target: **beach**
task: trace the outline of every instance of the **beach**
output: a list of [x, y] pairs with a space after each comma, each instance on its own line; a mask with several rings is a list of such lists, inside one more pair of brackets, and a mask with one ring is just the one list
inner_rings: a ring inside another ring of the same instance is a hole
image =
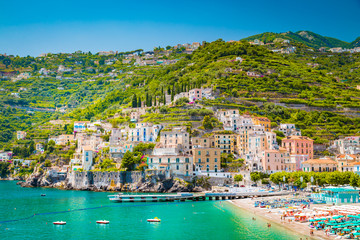
[[[265, 198], [256, 198], [252, 199], [249, 198], [245, 199], [241, 199], [231, 200], [230, 202], [236, 206], [253, 214], [254, 214], [255, 219], [257, 215], [266, 219], [270, 222], [276, 223], [294, 232], [304, 235], [308, 236], [308, 239], [335, 239], [325, 235], [324, 231], [313, 231], [314, 235], [312, 237], [310, 234], [310, 228], [308, 227], [309, 223], [302, 223], [293, 221], [289, 222], [288, 220], [281, 220], [281, 213], [279, 213], [279, 209], [270, 209], [264, 208], [254, 207], [254, 203], [256, 200], [265, 199]], [[268, 200], [273, 199], [278, 197], [272, 198], [266, 198]]]

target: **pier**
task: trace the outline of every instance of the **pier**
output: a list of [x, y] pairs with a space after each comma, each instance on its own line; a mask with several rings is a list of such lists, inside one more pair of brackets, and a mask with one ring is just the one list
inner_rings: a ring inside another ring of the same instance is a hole
[[239, 199], [257, 197], [278, 196], [287, 195], [291, 192], [243, 192], [229, 193], [224, 193], [188, 193], [166, 194], [150, 194], [146, 195], [134, 194], [133, 195], [121, 194], [112, 195], [108, 196], [110, 201], [115, 202], [163, 202], [186, 201], [203, 201], [226, 200]]

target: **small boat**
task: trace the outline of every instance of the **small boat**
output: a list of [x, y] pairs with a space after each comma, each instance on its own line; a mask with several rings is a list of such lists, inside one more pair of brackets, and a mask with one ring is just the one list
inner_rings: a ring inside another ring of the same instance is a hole
[[96, 222], [96, 223], [101, 224], [109, 224], [109, 221], [105, 220], [99, 220], [97, 221]]
[[66, 225], [66, 222], [62, 221], [57, 221], [52, 223], [55, 225]]
[[41, 196], [46, 196], [46, 194], [41, 194]]
[[160, 219], [156, 217], [153, 219], [147, 219], [147, 222], [161, 222], [161, 219]]

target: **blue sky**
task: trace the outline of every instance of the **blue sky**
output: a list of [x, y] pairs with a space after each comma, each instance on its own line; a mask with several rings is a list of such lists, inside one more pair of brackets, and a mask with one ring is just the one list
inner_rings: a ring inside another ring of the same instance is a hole
[[267, 0], [243, 1], [211, 1], [194, 0], [172, 1], [132, 1], [112, 0], [102, 1], [64, 0], [60, 1], [26, 0], [0, 0], [0, 53], [4, 53], [24, 56], [29, 55], [34, 56], [48, 52], [73, 52], [77, 50], [96, 52], [103, 50], [127, 51], [140, 48], [149, 50], [156, 46], [174, 45], [178, 43], [212, 41], [221, 38], [225, 40], [236, 40], [249, 36], [267, 31], [276, 32], [307, 30], [346, 41], [350, 42], [360, 35], [360, 0], [313, 0], [271, 1]]

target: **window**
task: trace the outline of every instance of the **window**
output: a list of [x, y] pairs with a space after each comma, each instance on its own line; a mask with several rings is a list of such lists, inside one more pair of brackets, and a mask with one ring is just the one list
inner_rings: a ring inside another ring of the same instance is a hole
[[201, 158], [200, 159], [199, 157], [198, 162], [201, 163]]
[[179, 163], [179, 158], [176, 158], [176, 163]]
[[88, 157], [86, 157], [86, 161], [88, 161]]
[[176, 170], [179, 170], [179, 165], [176, 165]]
[[168, 163], [170, 163], [170, 158], [168, 158]]
[[198, 155], [201, 155], [201, 151], [198, 151]]
[[153, 159], [151, 157], [150, 162], [153, 163]]
[[185, 158], [185, 162], [188, 163], [189, 163], [189, 158]]
[[207, 157], [206, 162], [209, 162], [209, 158], [208, 159]]
[[159, 158], [159, 163], [161, 163], [161, 158]]
[[216, 159], [215, 157], [214, 162], [217, 162], [217, 158]]

